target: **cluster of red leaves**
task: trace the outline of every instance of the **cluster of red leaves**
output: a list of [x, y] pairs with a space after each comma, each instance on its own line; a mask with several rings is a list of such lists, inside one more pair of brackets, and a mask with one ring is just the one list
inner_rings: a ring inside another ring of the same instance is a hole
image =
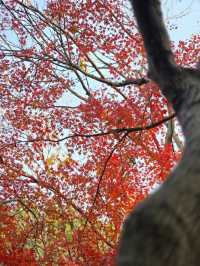
[[12, 211], [13, 211], [11, 207], [10, 207], [5, 204], [6, 205], [0, 205], [1, 220], [0, 243], [0, 262], [4, 264], [2, 265], [17, 266], [25, 266], [27, 265], [36, 266], [38, 265], [36, 261], [34, 251], [30, 248], [28, 249], [21, 247], [18, 246], [18, 243], [22, 243], [23, 240], [18, 238], [23, 237], [23, 235], [18, 235], [18, 227], [15, 219], [13, 219]]
[[[139, 86], [132, 84], [120, 87], [118, 82], [145, 77], [146, 60], [141, 39], [136, 30], [128, 2], [122, 0], [96, 1], [89, 0], [47, 1], [45, 8], [27, 1], [6, 0], [1, 6], [1, 14], [0, 69], [2, 74], [0, 81], [0, 121], [0, 207], [1, 211], [0, 222], [0, 261], [7, 265], [66, 265], [71, 266], [92, 265], [113, 265], [121, 226], [125, 217], [133, 207], [147, 195], [153, 188], [164, 180], [180, 156], [181, 150], [172, 138], [170, 143], [165, 141], [168, 126], [161, 121], [170, 115], [171, 111], [156, 85], [150, 82]], [[177, 63], [193, 65], [195, 60], [199, 55], [199, 36], [194, 36], [190, 42], [180, 42], [176, 52]], [[176, 134], [181, 133], [176, 129]]]

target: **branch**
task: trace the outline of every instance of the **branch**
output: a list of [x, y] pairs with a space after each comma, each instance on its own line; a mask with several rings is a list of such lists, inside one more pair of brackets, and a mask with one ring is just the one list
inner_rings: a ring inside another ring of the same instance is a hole
[[88, 77], [95, 80], [106, 84], [111, 86], [112, 87], [122, 87], [128, 85], [136, 85], [140, 86], [149, 82], [149, 79], [145, 78], [133, 79], [128, 79], [121, 82], [117, 82], [111, 81], [102, 77], [98, 77], [83, 70], [78, 66], [74, 64], [70, 63], [71, 67], [72, 67], [78, 70], [83, 74]]
[[99, 137], [108, 135], [113, 134], [127, 132], [128, 134], [133, 132], [137, 132], [145, 130], [149, 130], [158, 126], [174, 118], [176, 114], [172, 114], [172, 115], [161, 120], [157, 122], [153, 123], [150, 124], [146, 126], [142, 126], [130, 128], [119, 128], [110, 130], [105, 132], [101, 132], [92, 134], [79, 134], [79, 133], [67, 136], [57, 140], [54, 140], [46, 138], [40, 138], [25, 140], [16, 140], [16, 142], [15, 143], [7, 144], [10, 145], [19, 143], [23, 143], [40, 142], [42, 141], [47, 142], [57, 143], [72, 138], [86, 138]]
[[200, 211], [199, 207], [200, 189], [200, 180], [199, 176], [200, 170], [199, 158], [200, 150], [199, 146], [200, 140], [200, 128], [199, 124], [200, 110], [200, 72], [195, 69], [178, 67], [175, 63], [174, 59], [170, 46], [170, 41], [163, 20], [161, 9], [161, 5], [159, 0], [131, 0], [140, 31], [143, 37], [148, 59], [150, 75], [159, 85], [163, 93], [171, 103], [176, 113], [183, 131], [186, 140], [186, 144], [181, 162], [172, 172], [165, 183], [138, 206], [134, 209], [126, 220], [123, 229], [120, 243], [118, 261], [118, 266], [178, 266], [199, 265], [200, 227]]
[[100, 175], [98, 179], [98, 183], [95, 194], [93, 200], [91, 208], [90, 206], [89, 215], [88, 213], [87, 218], [84, 225], [83, 231], [84, 231], [88, 222], [88, 220], [92, 213], [94, 209], [97, 198], [100, 193], [100, 189], [101, 183], [107, 167], [108, 163], [110, 160], [113, 154], [121, 142], [125, 140], [128, 134], [128, 132], [126, 132], [119, 140], [114, 146], [110, 152], [104, 164], [104, 166]]
[[161, 85], [163, 77], [166, 77], [166, 73], [169, 75], [174, 69], [176, 65], [175, 63], [173, 54], [171, 50], [170, 42], [167, 31], [165, 27], [161, 10], [161, 5], [159, 0], [131, 0], [137, 22], [144, 41], [145, 48], [147, 53], [149, 68], [149, 76], [155, 81], [156, 81]]

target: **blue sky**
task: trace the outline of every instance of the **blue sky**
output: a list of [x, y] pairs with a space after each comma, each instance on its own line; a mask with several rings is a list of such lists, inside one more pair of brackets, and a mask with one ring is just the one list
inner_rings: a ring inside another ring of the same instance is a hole
[[[191, 34], [194, 33], [200, 33], [200, 0], [161, 0], [165, 19], [165, 21], [170, 21], [170, 24], [174, 24], [178, 25], [178, 29], [170, 31], [170, 35], [173, 41], [183, 40], [186, 39], [190, 38]], [[37, 3], [39, 7], [43, 9], [46, 5], [47, 0], [32, 0], [32, 1]]]
[[190, 38], [192, 34], [196, 33], [200, 33], [200, 0], [164, 0], [162, 1], [165, 20], [165, 21], [169, 21], [171, 26], [173, 24], [178, 26], [178, 28], [170, 31], [169, 32], [171, 39], [171, 40], [176, 42], [180, 40], [184, 40]]

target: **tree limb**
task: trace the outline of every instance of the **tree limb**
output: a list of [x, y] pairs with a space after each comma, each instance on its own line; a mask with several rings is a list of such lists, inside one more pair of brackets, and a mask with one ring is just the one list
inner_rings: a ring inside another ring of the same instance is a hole
[[140, 31], [143, 37], [148, 59], [150, 77], [158, 83], [162, 92], [171, 103], [176, 113], [184, 134], [186, 140], [186, 144], [182, 160], [166, 181], [157, 192], [151, 195], [131, 213], [126, 220], [123, 228], [119, 247], [118, 262], [118, 266], [195, 266], [199, 265], [200, 244], [200, 210], [199, 206], [200, 202], [200, 165], [199, 161], [200, 155], [200, 128], [199, 124], [200, 110], [200, 73], [197, 69], [183, 68], [176, 65], [171, 51], [169, 38], [162, 18], [161, 5], [159, 0], [133, 0], [131, 1]]

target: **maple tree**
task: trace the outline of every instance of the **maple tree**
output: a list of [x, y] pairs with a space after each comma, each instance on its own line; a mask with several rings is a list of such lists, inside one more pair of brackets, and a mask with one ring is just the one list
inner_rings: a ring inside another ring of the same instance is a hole
[[[133, 19], [130, 4], [124, 0], [94, 1], [90, 0], [84, 1], [46, 1], [44, 6], [28, 1], [5, 0], [0, 2], [1, 21], [0, 46], [0, 68], [1, 72], [0, 85], [1, 100], [0, 105], [1, 114], [0, 169], [1, 173], [0, 186], [0, 261], [6, 265], [115, 265], [115, 257], [120, 231], [124, 218], [136, 204], [140, 201], [156, 186], [162, 182], [180, 157], [182, 149], [182, 142], [179, 129], [172, 108], [160, 91], [157, 85], [146, 78], [147, 62], [141, 36], [138, 34], [136, 24]], [[199, 36], [193, 36], [188, 42], [180, 41], [177, 47], [172, 44], [178, 64], [194, 65], [199, 54]]]

